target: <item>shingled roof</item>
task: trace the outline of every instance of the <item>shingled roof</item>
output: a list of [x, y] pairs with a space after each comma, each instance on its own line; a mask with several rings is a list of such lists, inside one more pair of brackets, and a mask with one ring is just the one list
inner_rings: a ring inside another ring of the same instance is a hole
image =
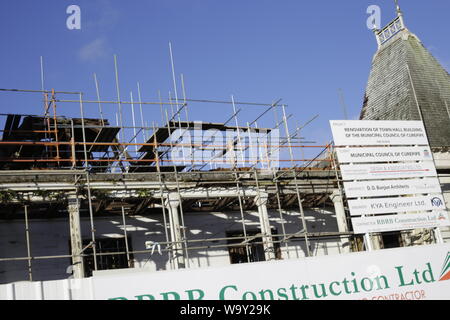
[[417, 36], [404, 27], [402, 17], [400, 16], [383, 29], [375, 31], [379, 45], [378, 49], [372, 61], [372, 66], [367, 86], [360, 118], [366, 120], [419, 120], [423, 119], [431, 147], [450, 147], [450, 75], [439, 63], [424, 46]]

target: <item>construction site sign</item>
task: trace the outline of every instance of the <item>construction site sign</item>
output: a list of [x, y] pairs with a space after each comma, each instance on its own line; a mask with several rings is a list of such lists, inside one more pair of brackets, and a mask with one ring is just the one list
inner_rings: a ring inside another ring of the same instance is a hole
[[360, 146], [403, 145], [428, 145], [428, 142], [425, 129], [421, 121], [386, 121], [354, 120], [331, 120], [330, 123], [335, 146]]
[[352, 218], [352, 225], [355, 233], [364, 233], [405, 230], [419, 228], [435, 228], [449, 225], [449, 220], [432, 153], [422, 121], [374, 121], [358, 120], [346, 121], [330, 121], [336, 147], [336, 154], [342, 176], [346, 198], [360, 198], [347, 201], [351, 217], [362, 216], [358, 218]]
[[435, 212], [430, 212], [411, 214], [403, 214], [387, 215], [372, 217], [364, 217], [352, 218], [352, 224], [355, 233], [359, 234], [377, 232], [395, 231], [412, 229], [423, 228], [433, 228], [450, 226], [450, 221], [446, 211], [433, 211]]
[[434, 193], [442, 193], [439, 180], [435, 177], [430, 178], [426, 178], [394, 180], [359, 181], [353, 182], [344, 182], [344, 188], [348, 198], [367, 197], [396, 196], [397, 195], [423, 194]]
[[434, 177], [438, 175], [433, 161], [427, 161], [425, 162], [416, 163], [374, 164], [341, 165], [340, 168], [343, 180], [367, 180], [382, 179], [403, 178]]
[[374, 214], [379, 214], [401, 212], [409, 212], [435, 210], [445, 210], [446, 208], [442, 195], [426, 195], [428, 196], [405, 197], [383, 198], [379, 198], [356, 200], [348, 200], [348, 207], [352, 216]]
[[340, 148], [336, 149], [336, 152], [339, 163], [362, 163], [381, 162], [404, 161], [428, 161], [433, 160], [431, 151], [429, 147], [421, 146], [423, 147], [371, 147], [360, 149], [362, 148]]

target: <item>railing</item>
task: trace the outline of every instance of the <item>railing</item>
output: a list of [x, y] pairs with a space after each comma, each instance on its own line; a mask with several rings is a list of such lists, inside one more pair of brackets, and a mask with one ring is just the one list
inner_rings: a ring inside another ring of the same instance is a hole
[[399, 32], [405, 28], [403, 21], [401, 17], [398, 17], [395, 19], [384, 28], [380, 31], [377, 34], [377, 36], [381, 45], [387, 42]]

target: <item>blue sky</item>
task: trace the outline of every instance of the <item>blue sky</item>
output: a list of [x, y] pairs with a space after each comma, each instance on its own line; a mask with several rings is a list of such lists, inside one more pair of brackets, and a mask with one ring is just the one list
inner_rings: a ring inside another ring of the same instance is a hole
[[[86, 99], [95, 99], [94, 71], [100, 80], [100, 96], [106, 100], [116, 100], [113, 54], [118, 56], [121, 95], [123, 100], [129, 100], [130, 90], [137, 97], [136, 82], [141, 82], [143, 99], [147, 101], [157, 101], [159, 89], [165, 101], [173, 89], [169, 55], [168, 42], [172, 41], [177, 77], [184, 75], [188, 98], [228, 100], [233, 93], [236, 100], [268, 103], [283, 98], [282, 103], [288, 104], [287, 113], [293, 115], [289, 125], [302, 124], [319, 113], [320, 117], [304, 130], [303, 136], [320, 144], [332, 140], [328, 120], [344, 118], [337, 89], [342, 88], [350, 119], [356, 118], [359, 114], [376, 44], [373, 34], [366, 27], [366, 8], [374, 3], [382, 8], [382, 25], [388, 23], [395, 15], [394, 0], [335, 0], [313, 1], [287, 0], [137, 0], [130, 1], [108, 0], [1, 0], [0, 5], [0, 36], [2, 40], [0, 55], [0, 88], [40, 89], [40, 56], [44, 57], [46, 89], [54, 88], [60, 91], [83, 91]], [[416, 0], [400, 1], [408, 28], [415, 33], [448, 70], [450, 63], [449, 20], [450, 2], [441, 0], [422, 1]], [[0, 93], [1, 112], [13, 112], [42, 114], [41, 96]], [[198, 105], [192, 104], [189, 116], [191, 120], [222, 122], [231, 116], [231, 106], [218, 104]], [[66, 25], [66, 7], [75, 3], [81, 7], [81, 30], [67, 30]], [[264, 110], [260, 107], [247, 107], [240, 115], [243, 124]], [[59, 107], [59, 114], [77, 117], [79, 110], [77, 104], [64, 104]], [[144, 113], [149, 122], [160, 119], [159, 107], [146, 107]], [[98, 117], [97, 105], [87, 105], [86, 110], [87, 116]], [[110, 119], [114, 123], [116, 106], [104, 106]], [[273, 115], [269, 114], [260, 121], [260, 126], [273, 125]], [[123, 118], [130, 124], [130, 109]]]

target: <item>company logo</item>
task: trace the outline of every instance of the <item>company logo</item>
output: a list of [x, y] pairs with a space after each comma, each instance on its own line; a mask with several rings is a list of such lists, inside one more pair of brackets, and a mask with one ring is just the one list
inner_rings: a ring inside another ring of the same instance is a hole
[[439, 281], [450, 280], [450, 252], [448, 252], [442, 268]]
[[441, 207], [443, 204], [442, 200], [440, 198], [436, 197], [435, 197], [431, 199], [431, 202], [432, 206], [439, 207]]
[[429, 158], [430, 156], [430, 152], [426, 149], [423, 151], [424, 155], [425, 158]]
[[439, 213], [438, 220], [446, 220], [446, 219], [443, 213], [441, 213], [443, 212]]

